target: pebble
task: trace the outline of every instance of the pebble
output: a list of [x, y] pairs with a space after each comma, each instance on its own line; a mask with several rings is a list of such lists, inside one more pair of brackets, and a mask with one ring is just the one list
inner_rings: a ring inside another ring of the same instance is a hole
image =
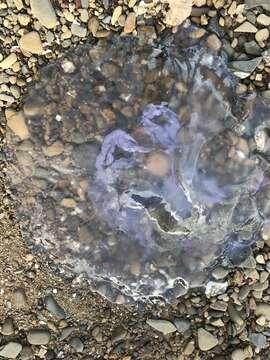
[[19, 309], [27, 306], [27, 300], [26, 295], [24, 290], [20, 288], [21, 289], [15, 289], [13, 293], [13, 297], [12, 302], [14, 307]]
[[212, 275], [216, 280], [220, 280], [226, 278], [229, 272], [228, 269], [226, 269], [222, 267], [218, 267], [216, 268], [212, 271]]
[[19, 355], [22, 349], [22, 345], [19, 342], [10, 342], [0, 348], [0, 356], [5, 358], [14, 359]]
[[23, 26], [27, 26], [30, 23], [31, 19], [29, 15], [25, 14], [20, 14], [18, 15], [18, 19], [19, 23]]
[[256, 262], [259, 264], [265, 264], [265, 261], [263, 255], [260, 254], [256, 256]]
[[130, 12], [126, 18], [124, 28], [124, 33], [127, 34], [131, 33], [135, 30], [136, 26], [136, 14], [133, 12]]
[[8, 104], [12, 104], [15, 100], [12, 96], [6, 94], [0, 93], [0, 100], [1, 100], [8, 103]]
[[243, 288], [242, 286], [239, 292], [239, 299], [241, 300], [245, 300], [248, 296], [250, 291], [250, 287], [248, 285], [244, 285]]
[[166, 176], [170, 168], [170, 164], [168, 159], [165, 155], [158, 153], [154, 153], [150, 155], [149, 156], [146, 161], [145, 166], [145, 167], [147, 170], [148, 171], [156, 176], [161, 176], [159, 177]]
[[260, 14], [257, 18], [257, 23], [264, 26], [270, 26], [270, 16], [268, 16], [264, 14]]
[[199, 328], [198, 331], [198, 345], [201, 351], [207, 351], [213, 348], [217, 345], [218, 345], [218, 341], [217, 337], [213, 335], [209, 332], [202, 328]]
[[79, 337], [73, 337], [75, 338], [71, 339], [70, 343], [69, 343], [73, 348], [76, 352], [82, 352], [84, 348], [84, 346], [82, 342]]
[[64, 146], [62, 142], [57, 140], [51, 145], [47, 147], [44, 147], [43, 150], [44, 154], [49, 157], [57, 156], [64, 152]]
[[6, 318], [2, 326], [1, 333], [6, 336], [9, 336], [13, 334], [14, 333], [14, 329], [13, 320], [10, 318]]
[[42, 329], [31, 329], [27, 334], [27, 339], [30, 344], [35, 345], [45, 345], [49, 343], [50, 339], [50, 332], [46, 330]]
[[[192, 8], [192, 0], [168, 0], [169, 9], [168, 10], [166, 14], [165, 21], [165, 23], [169, 26], [177, 26], [181, 24], [186, 18], [190, 16]], [[178, 10], [181, 9], [181, 11]]]
[[249, 335], [249, 339], [253, 345], [261, 349], [266, 347], [266, 342], [267, 340], [265, 335], [258, 333], [252, 333]]
[[64, 328], [61, 333], [60, 336], [60, 340], [63, 340], [67, 338], [75, 329], [75, 327], [71, 326], [67, 326], [69, 327]]
[[177, 317], [174, 321], [174, 323], [177, 329], [180, 333], [185, 333], [188, 329], [189, 331], [190, 325], [191, 325], [189, 320], [183, 319], [177, 319]]
[[267, 40], [268, 40], [269, 36], [269, 30], [267, 28], [259, 30], [255, 35], [255, 38], [258, 43], [263, 42]]
[[257, 56], [261, 55], [261, 49], [257, 42], [254, 40], [252, 40], [252, 41], [244, 43], [245, 52], [248, 54], [252, 55]]
[[75, 36], [83, 38], [84, 37], [87, 35], [87, 28], [81, 25], [74, 23], [71, 26], [71, 33]]
[[19, 11], [23, 9], [24, 6], [22, 0], [14, 0], [14, 3], [17, 9], [18, 11], [19, 9]]
[[206, 43], [208, 47], [212, 50], [217, 52], [221, 49], [222, 45], [221, 41], [220, 40], [216, 34], [211, 34], [213, 35], [208, 36]]
[[0, 62], [0, 68], [3, 69], [7, 69], [11, 68], [11, 67], [17, 60], [17, 55], [15, 53], [11, 53], [11, 54], [7, 56], [4, 60]]
[[244, 324], [244, 320], [242, 318], [240, 314], [232, 304], [230, 304], [228, 308], [228, 312], [231, 319], [234, 323], [240, 326], [242, 326]]
[[28, 360], [33, 359], [33, 352], [31, 346], [25, 345], [27, 346], [24, 346], [20, 354], [20, 356], [21, 360]]
[[169, 321], [165, 320], [160, 320], [150, 319], [146, 321], [147, 324], [156, 330], [164, 334], [165, 335], [175, 332], [177, 329], [175, 325]]
[[54, 9], [50, 1], [51, 0], [30, 0], [30, 6], [33, 14], [39, 21], [42, 25], [48, 29], [54, 28], [56, 26], [57, 22], [56, 14]]
[[254, 25], [247, 21], [245, 21], [245, 22], [235, 29], [234, 32], [249, 33], [256, 33], [258, 30]]
[[209, 281], [206, 285], [205, 289], [205, 293], [208, 298], [212, 297], [225, 293], [228, 287], [228, 282], [224, 281], [226, 282]]
[[257, 67], [261, 62], [262, 61], [262, 57], [258, 57], [251, 60], [244, 60], [234, 61], [229, 64], [235, 75], [242, 79], [244, 79], [248, 77]]
[[19, 41], [19, 45], [20, 49], [24, 52], [28, 52], [34, 54], [41, 54], [43, 50], [43, 46], [38, 32], [34, 31], [30, 31], [32, 32], [27, 33], [21, 37]]
[[12, 132], [22, 140], [29, 138], [29, 133], [28, 129], [26, 125], [25, 119], [22, 111], [16, 112], [15, 110], [9, 109], [5, 111], [5, 115], [7, 123], [7, 125]]
[[270, 222], [265, 222], [263, 225], [261, 232], [261, 235], [264, 241], [266, 242], [270, 240]]
[[122, 8], [121, 6], [117, 6], [114, 10], [111, 18], [111, 24], [114, 25], [116, 24], [118, 20], [122, 13]]
[[255, 311], [256, 316], [261, 316], [261, 315], [265, 317], [269, 322], [270, 320], [270, 304], [262, 303], [258, 304], [257, 305]]
[[234, 360], [244, 360], [249, 359], [251, 358], [249, 357], [253, 355], [251, 354], [245, 349], [237, 349], [233, 351], [231, 355], [231, 359]]
[[65, 312], [62, 307], [58, 304], [52, 295], [50, 295], [45, 297], [44, 303], [48, 311], [55, 315], [60, 319], [64, 319], [66, 316]]

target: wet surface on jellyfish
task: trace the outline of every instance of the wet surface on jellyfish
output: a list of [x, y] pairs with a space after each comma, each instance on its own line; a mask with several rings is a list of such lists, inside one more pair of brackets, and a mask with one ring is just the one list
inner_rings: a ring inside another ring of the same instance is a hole
[[161, 296], [170, 301], [184, 292], [190, 287], [201, 286], [207, 277], [207, 270], [221, 261], [229, 262], [231, 255], [253, 243], [258, 237], [262, 225], [269, 217], [270, 186], [268, 172], [270, 106], [254, 96], [248, 99], [237, 98], [234, 91], [235, 81], [227, 69], [225, 56], [211, 52], [206, 46], [204, 38], [196, 39], [194, 28], [182, 28], [174, 35], [166, 34], [157, 43], [147, 44], [139, 39], [114, 38], [81, 48], [42, 70], [40, 78], [30, 89], [23, 108], [26, 130], [21, 138], [10, 131], [8, 135], [7, 157], [10, 162], [8, 171], [13, 193], [18, 200], [17, 217], [20, 221], [24, 237], [33, 249], [53, 258], [56, 264], [71, 266], [73, 273], [86, 273], [95, 289], [113, 301], [126, 301], [152, 296]]

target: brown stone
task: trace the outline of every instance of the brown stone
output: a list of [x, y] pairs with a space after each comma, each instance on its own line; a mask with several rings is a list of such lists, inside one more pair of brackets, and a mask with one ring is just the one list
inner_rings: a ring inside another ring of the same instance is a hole
[[43, 46], [39, 35], [36, 31], [32, 31], [22, 36], [20, 40], [19, 41], [19, 45], [20, 49], [24, 52], [28, 52], [34, 54], [38, 54], [42, 53], [43, 49]]

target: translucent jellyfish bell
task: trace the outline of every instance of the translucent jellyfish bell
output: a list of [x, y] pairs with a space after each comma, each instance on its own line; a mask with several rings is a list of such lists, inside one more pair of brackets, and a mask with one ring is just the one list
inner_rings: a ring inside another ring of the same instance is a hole
[[[97, 44], [80, 48], [59, 62], [44, 68], [39, 81], [30, 88], [23, 112], [27, 136], [22, 137], [12, 131], [8, 133], [9, 174], [11, 186], [19, 201], [17, 216], [21, 220], [23, 235], [34, 250], [54, 259], [54, 263], [61, 267], [70, 266], [73, 273], [86, 274], [93, 289], [104, 295], [112, 301], [134, 301], [154, 296], [160, 296], [170, 301], [191, 287], [202, 285], [207, 276], [207, 271], [231, 250], [234, 254], [254, 242], [258, 235], [262, 223], [270, 215], [267, 200], [269, 189], [268, 165], [255, 152], [253, 135], [257, 133], [253, 114], [245, 115], [248, 131], [237, 131], [246, 109], [244, 100], [235, 98], [235, 80], [227, 69], [225, 56], [210, 52], [203, 39], [193, 39], [193, 28], [181, 28], [176, 34], [166, 36], [155, 44], [143, 44], [135, 39], [111, 38]], [[269, 110], [264, 103], [259, 106], [267, 115]]]

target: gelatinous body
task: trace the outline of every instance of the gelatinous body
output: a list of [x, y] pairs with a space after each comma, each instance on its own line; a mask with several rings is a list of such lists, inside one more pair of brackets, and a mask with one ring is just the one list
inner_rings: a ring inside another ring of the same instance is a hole
[[[268, 208], [265, 201], [269, 186], [267, 171], [269, 166], [258, 154], [254, 135], [258, 136], [258, 120], [249, 107], [251, 102], [235, 98], [233, 77], [227, 70], [225, 58], [207, 49], [203, 38], [194, 40], [193, 29], [182, 28], [177, 34], [170, 35], [151, 45], [142, 44], [136, 39], [105, 40], [94, 46], [82, 48], [77, 55], [71, 54], [59, 63], [45, 68], [40, 80], [32, 89], [24, 107], [25, 120], [30, 136], [23, 140], [9, 134], [9, 155], [14, 161], [9, 171], [13, 188], [20, 194], [21, 206], [17, 211], [24, 224], [24, 234], [36, 250], [44, 249], [51, 255], [56, 255], [60, 264], [71, 264], [76, 273], [86, 272], [96, 290], [114, 301], [120, 301], [123, 293], [131, 300], [151, 296], [162, 296], [169, 300], [178, 296], [189, 287], [202, 285], [209, 267], [255, 241], [264, 220], [268, 218]], [[267, 105], [254, 100], [254, 104], [265, 114], [264, 119], [270, 114]]]

